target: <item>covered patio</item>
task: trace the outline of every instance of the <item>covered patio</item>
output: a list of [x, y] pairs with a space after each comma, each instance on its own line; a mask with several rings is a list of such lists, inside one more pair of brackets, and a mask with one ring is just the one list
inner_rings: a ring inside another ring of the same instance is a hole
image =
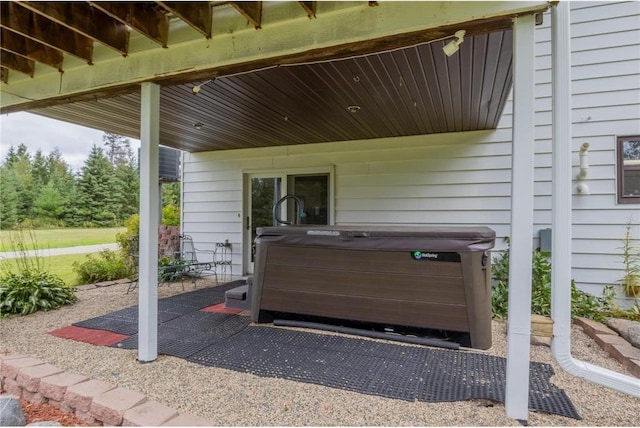
[[[526, 421], [528, 396], [530, 276], [533, 203], [533, 28], [550, 2], [202, 2], [198, 3], [162, 2], [139, 4], [2, 2], [2, 113], [26, 111], [141, 139], [140, 249], [157, 248], [158, 207], [158, 148], [160, 144], [191, 152], [255, 148], [491, 129], [495, 128], [513, 87], [513, 174], [511, 204], [511, 275], [521, 285], [509, 295], [509, 353], [507, 361], [506, 406], [508, 416]], [[139, 323], [138, 361], [153, 362], [158, 354], [157, 254], [149, 250], [140, 252]], [[555, 195], [558, 206], [554, 230], [563, 232], [554, 234], [554, 259], [558, 265], [570, 266], [568, 213], [561, 190]], [[556, 348], [568, 350], [569, 295], [563, 291], [554, 311]], [[567, 51], [566, 5], [553, 6], [554, 42], [561, 59]], [[600, 381], [619, 390], [629, 390], [632, 381], [595, 370]], [[559, 130], [556, 153], [561, 166], [568, 162], [567, 134]], [[558, 270], [555, 282], [569, 283], [568, 272]], [[580, 366], [577, 373], [594, 371]], [[564, 181], [560, 167], [556, 181]], [[459, 51], [448, 56], [445, 48]]]

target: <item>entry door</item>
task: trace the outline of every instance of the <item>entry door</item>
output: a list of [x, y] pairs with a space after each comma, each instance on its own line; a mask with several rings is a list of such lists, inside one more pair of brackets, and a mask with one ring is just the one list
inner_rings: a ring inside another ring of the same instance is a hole
[[[304, 215], [301, 219], [300, 224], [329, 224], [330, 217], [329, 212], [330, 174], [316, 174], [264, 175], [254, 174], [248, 176], [247, 215], [245, 222], [245, 264], [247, 273], [252, 274], [255, 255], [255, 241], [257, 228], [277, 225], [273, 216], [273, 209], [278, 200], [289, 193], [298, 196], [304, 203]], [[292, 219], [296, 217], [296, 205], [294, 200], [290, 199], [281, 205], [282, 211], [280, 215], [282, 219]]]

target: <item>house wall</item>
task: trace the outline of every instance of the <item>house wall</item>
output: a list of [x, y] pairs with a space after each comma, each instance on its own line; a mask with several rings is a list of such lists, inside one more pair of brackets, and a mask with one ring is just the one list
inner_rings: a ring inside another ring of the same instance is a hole
[[[293, 170], [297, 168], [335, 168], [335, 224], [486, 225], [497, 231], [497, 249], [505, 248], [504, 237], [509, 236], [511, 179], [511, 104], [510, 100], [496, 130], [268, 148], [185, 154], [183, 174], [183, 230], [205, 249], [227, 239], [233, 244], [234, 274], [241, 274], [244, 224], [243, 183], [245, 173]], [[640, 2], [611, 3], [572, 2], [572, 117], [574, 178], [578, 171], [580, 145], [590, 143], [588, 178], [589, 195], [579, 195], [573, 182], [573, 277], [580, 288], [598, 295], [604, 285], [615, 283], [621, 276], [620, 246], [628, 221], [634, 222], [635, 237], [640, 236], [640, 206], [633, 204], [618, 205], [616, 195], [616, 136], [640, 134]], [[543, 24], [536, 29], [536, 135], [534, 225], [532, 247], [538, 246], [538, 231], [551, 226], [551, 66], [550, 17], [547, 13]]]

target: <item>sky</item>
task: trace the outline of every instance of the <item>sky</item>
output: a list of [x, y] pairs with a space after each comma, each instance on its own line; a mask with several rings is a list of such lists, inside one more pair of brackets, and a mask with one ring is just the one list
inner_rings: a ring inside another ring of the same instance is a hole
[[[64, 122], [24, 112], [19, 112], [0, 116], [0, 163], [4, 160], [9, 149], [12, 145], [16, 147], [22, 144], [26, 145], [32, 156], [39, 148], [45, 157], [58, 146], [64, 160], [69, 164], [74, 171], [80, 170], [88, 156], [91, 149], [94, 144], [104, 148], [102, 139], [103, 131], [71, 124]], [[132, 149], [136, 152], [139, 145], [138, 140], [131, 139]]]

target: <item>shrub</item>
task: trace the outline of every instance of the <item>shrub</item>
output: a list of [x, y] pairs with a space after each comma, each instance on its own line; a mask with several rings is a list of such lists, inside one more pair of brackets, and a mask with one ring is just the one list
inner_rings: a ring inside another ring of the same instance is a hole
[[[549, 254], [534, 250], [532, 258], [532, 282], [531, 313], [540, 315], [549, 316], [551, 312], [551, 265], [549, 259]], [[583, 317], [601, 321], [613, 308], [613, 297], [612, 290], [608, 288], [604, 290], [602, 298], [587, 294], [576, 288], [573, 279], [571, 285], [571, 293], [572, 303], [571, 314], [572, 318]], [[492, 275], [495, 282], [492, 291], [492, 313], [495, 318], [507, 318], [507, 311], [509, 284], [509, 249], [503, 251], [501, 257], [492, 262]]]
[[170, 226], [180, 226], [180, 208], [173, 204], [168, 204], [162, 208], [162, 224]]
[[87, 255], [84, 262], [73, 262], [73, 268], [79, 277], [80, 281], [85, 284], [118, 279], [125, 278], [131, 274], [131, 270], [125, 262], [125, 258], [121, 252], [115, 252], [107, 249], [101, 251], [97, 256], [93, 254]]
[[10, 272], [0, 277], [0, 315], [4, 317], [13, 314], [27, 315], [40, 310], [46, 311], [59, 308], [64, 305], [73, 303], [78, 300], [71, 288], [65, 285], [63, 281], [55, 275], [36, 269], [30, 269], [17, 273]]
[[126, 256], [127, 256], [138, 251], [136, 249], [132, 252], [129, 247], [132, 241], [138, 238], [139, 234], [139, 214], [133, 214], [125, 223], [126, 231], [122, 233], [116, 233], [116, 240], [120, 248]]

